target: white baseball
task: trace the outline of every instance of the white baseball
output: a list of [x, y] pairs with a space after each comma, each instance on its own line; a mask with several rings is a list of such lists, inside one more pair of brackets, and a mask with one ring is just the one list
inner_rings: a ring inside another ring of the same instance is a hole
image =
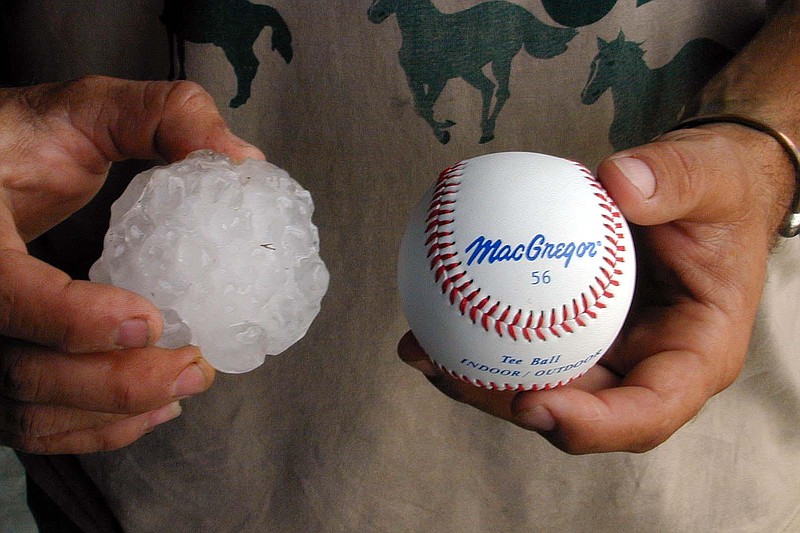
[[544, 154], [512, 152], [491, 154], [465, 160], [442, 172], [413, 213], [400, 249], [398, 282], [405, 314], [417, 340], [433, 361], [452, 375], [481, 387], [506, 390], [540, 390], [566, 384], [585, 373], [603, 356], [618, 335], [629, 310], [635, 286], [635, 255], [630, 229], [611, 198], [589, 170], [578, 163]]

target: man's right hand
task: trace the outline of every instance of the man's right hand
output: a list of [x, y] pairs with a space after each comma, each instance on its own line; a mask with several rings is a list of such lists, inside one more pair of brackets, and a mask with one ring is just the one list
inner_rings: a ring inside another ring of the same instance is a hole
[[180, 414], [179, 400], [205, 391], [213, 383], [214, 371], [195, 346], [171, 350], [153, 347], [162, 332], [161, 313], [146, 299], [121, 289], [73, 279], [57, 269], [30, 256], [25, 244], [55, 225], [87, 203], [104, 183], [111, 162], [130, 158], [176, 160], [197, 149], [210, 148], [237, 158], [265, 158], [261, 152], [229, 132], [211, 97], [198, 86], [188, 82], [136, 82], [100, 77], [91, 77], [65, 83], [0, 90], [0, 250], [0, 443], [25, 452], [42, 454], [83, 453], [120, 448]]

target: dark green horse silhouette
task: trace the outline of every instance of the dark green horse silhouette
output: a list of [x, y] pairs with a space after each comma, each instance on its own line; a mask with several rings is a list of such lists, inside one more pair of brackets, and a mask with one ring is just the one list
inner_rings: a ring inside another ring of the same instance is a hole
[[275, 9], [269, 6], [254, 4], [246, 0], [165, 0], [161, 19], [168, 31], [170, 58], [170, 68], [169, 79], [175, 79], [175, 57], [176, 47], [179, 66], [178, 79], [186, 79], [185, 60], [185, 42], [209, 43], [221, 48], [234, 69], [237, 79], [237, 93], [229, 104], [233, 109], [247, 102], [251, 94], [251, 86], [258, 68], [259, 62], [253, 50], [254, 43], [265, 27], [272, 27], [272, 49], [277, 51], [287, 63], [291, 62], [293, 54], [291, 33], [285, 21]]
[[644, 60], [644, 51], [640, 43], [626, 40], [621, 31], [617, 38], [609, 42], [598, 37], [598, 53], [592, 63], [589, 78], [582, 92], [582, 103], [589, 105], [594, 103], [610, 88], [612, 92], [615, 112], [608, 138], [616, 151], [646, 143], [676, 124], [686, 112], [688, 106], [701, 88], [732, 56], [733, 52], [713, 40], [701, 38], [689, 41], [668, 64], [651, 70]]
[[[398, 59], [406, 74], [417, 112], [431, 127], [437, 139], [444, 145], [451, 139], [448, 129], [456, 123], [450, 120], [438, 121], [434, 118], [434, 104], [450, 79], [461, 78], [480, 91], [483, 99], [480, 143], [493, 140], [497, 117], [510, 96], [509, 85], [512, 60], [523, 47], [527, 53], [536, 58], [551, 58], [565, 52], [568, 44], [577, 33], [574, 29], [549, 26], [540, 21], [524, 8], [503, 0], [488, 1], [454, 14], [445, 14], [439, 11], [430, 0], [373, 0], [367, 16], [374, 23], [380, 23], [395, 13], [403, 37]], [[483, 73], [482, 68], [490, 63], [496, 84]]]
[[[557, 23], [565, 26], [574, 27], [586, 26], [594, 23], [604, 18], [617, 4], [619, 0], [542, 0], [542, 4], [549, 16]], [[637, 0], [637, 8], [648, 3], [653, 0]]]
[[543, 6], [550, 17], [556, 22], [565, 26], [576, 27], [589, 25], [600, 20], [607, 15], [616, 4], [618, 0], [542, 0]]

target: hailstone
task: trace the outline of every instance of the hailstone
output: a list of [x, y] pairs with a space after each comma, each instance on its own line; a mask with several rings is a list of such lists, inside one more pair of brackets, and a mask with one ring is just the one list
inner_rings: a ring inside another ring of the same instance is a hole
[[287, 172], [269, 163], [248, 159], [238, 164], [223, 155], [203, 149], [171, 165], [152, 168], [136, 176], [121, 197], [112, 205], [110, 227], [105, 237], [103, 253], [90, 270], [90, 279], [129, 290], [150, 299], [161, 311], [165, 329], [157, 345], [170, 348], [193, 344], [200, 347], [205, 358], [218, 370], [230, 373], [248, 372], [262, 364], [266, 356], [282, 352], [304, 336], [318, 312], [329, 281], [329, 274], [319, 254], [319, 234], [311, 219], [314, 207], [310, 193], [300, 186]]

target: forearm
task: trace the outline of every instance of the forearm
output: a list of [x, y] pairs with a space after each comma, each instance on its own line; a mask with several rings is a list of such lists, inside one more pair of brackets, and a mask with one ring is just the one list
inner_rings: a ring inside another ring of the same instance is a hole
[[701, 94], [701, 113], [739, 113], [757, 117], [768, 122], [796, 139], [800, 138], [800, 0], [786, 0], [770, 20], [747, 46], [713, 79]]
[[[785, 0], [770, 20], [754, 38], [708, 85], [701, 93], [699, 115], [734, 114], [744, 116], [769, 125], [800, 144], [800, 59], [800, 0]], [[762, 194], [768, 194], [771, 200], [768, 204], [776, 208], [766, 215], [780, 220], [796, 200], [795, 170], [783, 149], [766, 135], [751, 130], [748, 134], [752, 137], [751, 150], [757, 168], [761, 169], [759, 181]]]

